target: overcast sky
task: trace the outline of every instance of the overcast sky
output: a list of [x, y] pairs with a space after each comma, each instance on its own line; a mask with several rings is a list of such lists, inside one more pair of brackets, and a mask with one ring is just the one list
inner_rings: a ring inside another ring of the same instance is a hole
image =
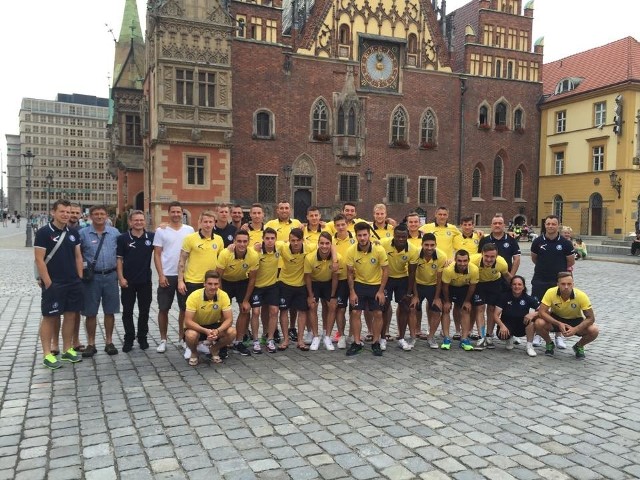
[[[23, 97], [54, 100], [57, 93], [77, 93], [107, 97], [113, 66], [114, 44], [112, 33], [117, 37], [120, 29], [125, 0], [22, 0], [3, 2], [3, 11], [0, 17], [0, 64], [2, 68], [2, 87], [0, 91], [0, 149], [3, 159], [3, 169], [7, 170], [5, 134], [17, 134], [19, 109]], [[555, 60], [628, 36], [639, 37], [637, 26], [638, 16], [629, 10], [639, 0], [535, 0], [533, 40], [545, 36], [545, 62]], [[447, 0], [448, 13], [469, 2], [464, 0]], [[146, 0], [137, 0], [143, 31], [146, 8]]]

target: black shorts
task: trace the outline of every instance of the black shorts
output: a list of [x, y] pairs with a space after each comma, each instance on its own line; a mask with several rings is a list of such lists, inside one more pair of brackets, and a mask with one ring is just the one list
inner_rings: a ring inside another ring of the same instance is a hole
[[167, 287], [158, 286], [157, 291], [157, 295], [158, 311], [167, 311], [171, 309], [173, 302], [175, 296], [177, 291], [178, 277], [176, 276], [165, 276], [169, 284]]
[[250, 301], [252, 308], [255, 308], [263, 306], [279, 306], [280, 294], [278, 284], [273, 285], [259, 288], [254, 288], [251, 296]]
[[[202, 325], [203, 328], [208, 329], [216, 329], [220, 327], [221, 323], [222, 322], [217, 322], [217, 323], [206, 325]], [[207, 335], [204, 334], [200, 332], [197, 333], [199, 334], [198, 341], [200, 342], [204, 341], [207, 339]]]
[[332, 281], [331, 280], [323, 282], [312, 281], [312, 289], [315, 300], [321, 299], [320, 300], [330, 301], [331, 297]]
[[348, 305], [349, 299], [349, 291], [348, 282], [345, 278], [345, 280], [339, 280], [336, 292], [337, 302], [337, 308], [341, 308], [346, 309]]
[[178, 303], [180, 311], [186, 311], [186, 301], [189, 295], [195, 291], [199, 289], [204, 287], [204, 284], [190, 283], [185, 282], [186, 288], [186, 293], [187, 294], [183, 295], [179, 292], [177, 292], [178, 298]]
[[82, 284], [79, 280], [78, 282], [69, 284], [57, 283], [53, 283], [46, 289], [42, 288], [41, 305], [41, 312], [44, 317], [58, 317], [66, 312], [79, 312], [84, 309], [84, 297]]
[[557, 287], [557, 281], [551, 282], [546, 282], [537, 280], [535, 281], [532, 280], [532, 291], [531, 295], [540, 301], [544, 296], [544, 295], [549, 288]]
[[428, 304], [427, 307], [428, 308], [432, 306], [435, 299], [436, 285], [425, 285], [417, 284], [418, 298], [418, 303], [416, 308], [419, 310], [421, 309], [422, 301], [426, 299]]
[[307, 291], [306, 286], [291, 286], [281, 282], [279, 282], [279, 289], [280, 299], [279, 306], [280, 310], [293, 310], [306, 312], [309, 309], [307, 301]]
[[[502, 314], [501, 319], [510, 332], [512, 336], [518, 337], [522, 337], [526, 335], [524, 321], [524, 317], [511, 317], [503, 315]], [[498, 327], [498, 335], [500, 330]]]
[[350, 306], [352, 310], [362, 311], [366, 310], [373, 311], [381, 311], [384, 306], [379, 304], [375, 297], [380, 287], [379, 285], [369, 285], [355, 282], [354, 287], [355, 292], [358, 298], [358, 303]]
[[464, 303], [469, 287], [468, 285], [463, 286], [459, 287], [449, 285], [449, 293], [451, 301], [455, 306], [461, 307]]
[[404, 300], [408, 292], [408, 277], [395, 278], [389, 277], [386, 284], [384, 292], [388, 303], [394, 298], [397, 304]]
[[234, 297], [239, 305], [241, 304], [245, 297], [248, 285], [248, 279], [240, 281], [229, 281], [223, 280], [222, 283], [221, 288], [228, 296], [231, 301]]
[[503, 293], [503, 283], [502, 278], [497, 280], [489, 282], [481, 282], [477, 284], [476, 289], [473, 296], [472, 303], [475, 306], [485, 305], [495, 306]]
[[[584, 318], [566, 319], [558, 316], [552, 313], [552, 317], [557, 320], [574, 328], [578, 326], [579, 324], [583, 322]], [[560, 331], [558, 327], [554, 325], [553, 324], [551, 331], [554, 332], [558, 332]], [[583, 335], [579, 335], [577, 336], [581, 336]]]

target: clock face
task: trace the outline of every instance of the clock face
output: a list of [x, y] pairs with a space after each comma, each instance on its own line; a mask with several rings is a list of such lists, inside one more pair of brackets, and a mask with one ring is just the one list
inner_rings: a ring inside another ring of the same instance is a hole
[[386, 46], [378, 45], [374, 45], [366, 48], [361, 57], [361, 85], [369, 88], [384, 89], [397, 89], [398, 79], [398, 62], [396, 53], [394, 49]]

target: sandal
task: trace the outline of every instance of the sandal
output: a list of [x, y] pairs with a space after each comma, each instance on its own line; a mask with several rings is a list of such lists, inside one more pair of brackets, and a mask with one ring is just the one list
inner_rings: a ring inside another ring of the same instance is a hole
[[190, 357], [188, 361], [188, 364], [193, 367], [198, 365], [199, 361], [198, 357]]
[[278, 345], [278, 347], [277, 347], [279, 351], [283, 351], [287, 349], [288, 349], [289, 345], [288, 343], [285, 343]]
[[429, 338], [428, 335], [423, 332], [419, 332], [417, 335], [418, 338], [423, 340], [427, 340]]
[[366, 335], [366, 336], [364, 340], [366, 342], [372, 342], [373, 340], [373, 336], [370, 334]]
[[216, 364], [220, 364], [224, 362], [223, 361], [222, 358], [218, 355], [213, 355], [211, 358], [212, 363]]
[[308, 346], [305, 344], [298, 344], [297, 347], [299, 350], [304, 351], [309, 351], [309, 346]]
[[74, 350], [78, 352], [84, 352], [85, 348], [85, 345], [80, 344], [80, 345], [74, 347]]

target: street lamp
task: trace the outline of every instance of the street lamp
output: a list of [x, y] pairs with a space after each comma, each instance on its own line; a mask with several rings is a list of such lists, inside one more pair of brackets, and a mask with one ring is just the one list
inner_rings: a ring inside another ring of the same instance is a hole
[[26, 153], [27, 154], [22, 154], [27, 172], [27, 199], [26, 224], [26, 240], [25, 247], [33, 247], [32, 238], [31, 209], [32, 208], [31, 199], [31, 172], [34, 162], [35, 155], [34, 155], [29, 148]]
[[283, 171], [287, 183], [289, 182], [291, 177], [292, 171], [293, 170], [291, 165], [286, 165], [282, 167], [282, 171]]
[[46, 176], [47, 194], [47, 214], [49, 218], [50, 216], [50, 208], [51, 194], [51, 190], [53, 182], [53, 175], [50, 171]]
[[617, 191], [619, 200], [621, 197], [621, 193], [622, 183], [615, 170], [614, 170], [609, 174], [610, 182], [610, 183], [613, 189]]
[[374, 172], [369, 168], [367, 168], [365, 172], [364, 171], [367, 183], [371, 183]]

